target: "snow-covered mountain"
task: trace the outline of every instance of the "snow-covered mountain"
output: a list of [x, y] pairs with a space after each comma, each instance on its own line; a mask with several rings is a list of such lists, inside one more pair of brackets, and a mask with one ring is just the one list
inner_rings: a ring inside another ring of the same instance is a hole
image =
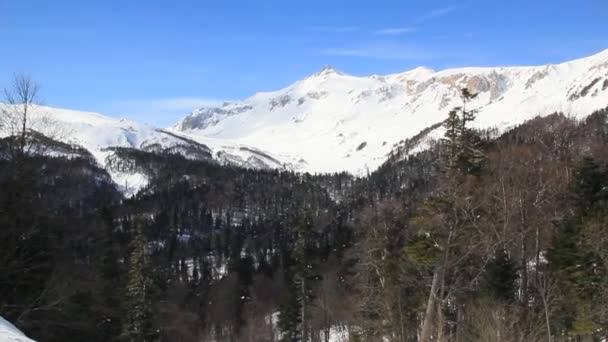
[[326, 172], [345, 170], [360, 174], [376, 168], [386, 160], [386, 155], [402, 140], [413, 136], [425, 128], [443, 120], [452, 107], [461, 105], [458, 93], [463, 86], [480, 94], [471, 105], [479, 110], [476, 125], [480, 127], [505, 127], [520, 123], [537, 115], [545, 115], [558, 111], [575, 116], [590, 114], [594, 110], [608, 106], [608, 49], [596, 55], [556, 65], [524, 67], [461, 68], [436, 71], [422, 67], [398, 74], [359, 77], [348, 75], [328, 67], [279, 91], [259, 93], [242, 101], [226, 103], [221, 107], [196, 109], [170, 130], [191, 136], [249, 145], [279, 155], [288, 155], [301, 162], [297, 165], [301, 171]]
[[[273, 168], [292, 169], [296, 168], [297, 161], [291, 160], [288, 156], [274, 155], [243, 144], [225, 139], [221, 140], [196, 136], [165, 130], [146, 124], [130, 120], [113, 118], [96, 113], [38, 106], [30, 113], [31, 128], [61, 142], [82, 146], [91, 153], [99, 165], [106, 168], [119, 188], [129, 196], [148, 183], [147, 175], [129, 169], [118, 158], [115, 152], [115, 147], [130, 148], [151, 152], [167, 152], [180, 154], [190, 159], [207, 160], [211, 162], [255, 168]], [[59, 148], [44, 153], [65, 155], [72, 154], [71, 150]], [[0, 137], [8, 135], [7, 129], [0, 126]]]
[[[349, 171], [356, 174], [372, 171], [385, 161], [389, 153], [405, 139], [413, 137], [424, 129], [441, 122], [452, 107], [461, 105], [459, 92], [464, 86], [480, 95], [470, 104], [479, 110], [476, 126], [505, 128], [539, 115], [545, 115], [558, 111], [575, 116], [582, 116], [608, 106], [608, 50], [592, 56], [556, 65], [528, 67], [464, 68], [436, 71], [421, 67], [403, 73], [381, 76], [358, 77], [345, 74], [328, 67], [281, 90], [256, 94], [245, 100], [227, 103], [220, 107], [197, 109], [171, 128], [162, 129], [131, 120], [113, 118], [94, 113], [46, 107], [36, 107], [31, 121], [40, 123], [36, 129], [63, 142], [82, 146], [90, 152], [99, 164], [107, 169], [118, 186], [130, 195], [147, 183], [147, 175], [124, 169], [113, 148], [123, 147], [155, 152], [170, 152], [182, 154], [188, 158], [254, 168], [275, 168], [313, 172]], [[436, 137], [442, 133], [441, 127], [430, 132], [429, 137]], [[0, 137], [7, 134], [0, 126]]]

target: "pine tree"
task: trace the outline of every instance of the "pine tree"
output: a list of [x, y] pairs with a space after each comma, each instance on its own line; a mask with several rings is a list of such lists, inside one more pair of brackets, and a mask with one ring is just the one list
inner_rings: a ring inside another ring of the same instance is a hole
[[103, 321], [100, 327], [100, 331], [105, 340], [111, 340], [120, 334], [120, 305], [119, 294], [116, 290], [120, 285], [120, 270], [117, 260], [117, 256], [114, 250], [114, 238], [113, 240], [114, 230], [113, 219], [110, 210], [104, 206], [101, 211], [101, 215], [104, 220], [104, 235], [100, 243], [100, 253], [101, 257], [100, 264], [100, 280], [102, 284], [102, 296], [104, 303], [104, 313]]
[[147, 301], [146, 290], [148, 281], [146, 261], [146, 244], [143, 227], [143, 223], [139, 218], [135, 225], [135, 233], [130, 244], [131, 253], [129, 259], [129, 267], [127, 279], [125, 307], [126, 315], [124, 322], [123, 334], [129, 341], [138, 342], [145, 342], [145, 330], [147, 315]]
[[308, 329], [307, 305], [311, 301], [312, 291], [311, 282], [315, 279], [310, 252], [311, 234], [311, 223], [308, 215], [303, 215], [304, 222], [295, 227], [296, 239], [292, 255], [294, 263], [289, 272], [288, 287], [288, 294], [281, 311], [279, 325], [283, 335], [282, 341], [288, 342], [303, 341], [308, 341], [309, 336]]
[[608, 198], [608, 175], [600, 169], [599, 165], [590, 157], [585, 157], [578, 165], [575, 171], [574, 182], [573, 180], [572, 190], [576, 204], [582, 214], [588, 213], [598, 201]]
[[286, 297], [284, 298], [280, 308], [278, 326], [281, 333], [281, 342], [301, 342], [301, 315], [302, 305], [299, 294], [299, 286], [293, 278], [292, 274], [287, 275], [287, 276], [287, 284], [288, 288]]
[[480, 148], [480, 139], [476, 131], [470, 128], [468, 125], [474, 121], [477, 110], [473, 110], [467, 109], [467, 104], [478, 95], [470, 93], [466, 87], [461, 90], [461, 97], [463, 104], [461, 111], [460, 150], [457, 159], [457, 164], [461, 171], [467, 174], [476, 173], [479, 169], [484, 159], [484, 155]]
[[470, 92], [467, 88], [462, 88], [460, 96], [463, 102], [462, 113], [462, 131], [465, 131], [467, 127], [467, 122], [474, 121], [475, 119], [476, 110], [467, 110], [466, 105], [472, 100], [477, 97], [478, 94], [474, 94]]
[[560, 289], [563, 295], [560, 317], [569, 334], [577, 336], [583, 336], [593, 332], [596, 327], [589, 312], [588, 307], [592, 298], [586, 285], [592, 283], [594, 278], [592, 267], [594, 262], [590, 253], [580, 245], [580, 229], [576, 224], [569, 222], [562, 227], [547, 254], [550, 270], [554, 278], [558, 280]]
[[598, 291], [597, 284], [601, 282], [602, 272], [598, 272], [601, 260], [587, 244], [584, 238], [584, 231], [589, 220], [593, 220], [594, 215], [602, 210], [602, 204], [606, 197], [606, 188], [608, 181], [608, 176], [592, 158], [587, 157], [582, 159], [575, 169], [571, 189], [573, 201], [573, 206], [576, 210], [574, 217], [564, 223], [548, 251], [547, 257], [552, 274], [558, 280], [560, 289], [564, 297], [560, 312], [563, 323], [570, 335], [588, 338], [598, 330], [600, 326], [596, 320], [593, 309]]
[[516, 292], [516, 287], [517, 275], [516, 264], [505, 251], [501, 249], [496, 254], [494, 258], [486, 267], [485, 271], [482, 276], [481, 285], [481, 292], [492, 299], [502, 301], [509, 302], [513, 300]]
[[451, 169], [457, 169], [466, 174], [477, 173], [485, 157], [480, 148], [481, 139], [475, 130], [471, 129], [469, 126], [475, 119], [476, 110], [467, 110], [467, 104], [478, 95], [470, 93], [468, 89], [463, 88], [460, 95], [463, 102], [463, 107], [456, 107], [449, 112], [448, 117], [444, 122], [444, 126], [446, 129], [443, 140], [444, 145], [447, 150], [447, 158], [446, 165]]
[[448, 117], [444, 122], [443, 125], [446, 130], [444, 137], [442, 141], [447, 151], [445, 165], [450, 168], [454, 167], [455, 160], [459, 150], [460, 150], [460, 139], [462, 126], [461, 119], [459, 113], [460, 108], [458, 107], [453, 109], [449, 112]]
[[599, 285], [605, 275], [601, 268], [602, 261], [595, 250], [587, 245], [593, 241], [585, 240], [585, 230], [597, 214], [603, 215], [602, 206], [607, 197], [606, 188], [608, 181], [608, 176], [592, 158], [586, 157], [575, 168], [574, 177], [571, 187], [576, 215], [562, 227], [547, 255], [552, 272], [559, 281], [560, 289], [564, 294], [564, 301], [561, 314], [565, 325], [570, 335], [589, 339], [600, 330], [602, 325], [597, 319], [599, 310], [595, 310], [596, 302], [602, 298]]

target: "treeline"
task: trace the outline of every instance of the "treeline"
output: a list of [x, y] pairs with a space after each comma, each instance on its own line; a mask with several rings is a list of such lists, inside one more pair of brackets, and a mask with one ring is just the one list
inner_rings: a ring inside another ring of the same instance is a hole
[[377, 171], [360, 179], [347, 174], [315, 175], [220, 166], [210, 160], [190, 160], [175, 154], [116, 149], [111, 162], [122, 171], [144, 172], [150, 179], [149, 185], [132, 198], [124, 199], [114, 188], [109, 177], [84, 151], [61, 144], [64, 157], [48, 157], [27, 146], [55, 144], [29, 132], [0, 140], [0, 265], [0, 313], [39, 341], [325, 341], [598, 341], [608, 336], [608, 238], [606, 233], [608, 205], [608, 110], [596, 112], [579, 122], [558, 113], [527, 122], [499, 136], [471, 129], [476, 114], [467, 103], [476, 95], [462, 92], [463, 106], [446, 113], [445, 137], [418, 154], [396, 153]]
[[[118, 203], [121, 197], [116, 191], [108, 174], [92, 162], [87, 154], [71, 158], [50, 158], [37, 155], [11, 154], [12, 158], [0, 158], [0, 314], [18, 325], [41, 341], [57, 341], [86, 340], [104, 323], [107, 303], [103, 293], [103, 249], [106, 245], [104, 234], [112, 230], [110, 212], [104, 209], [112, 203]], [[0, 139], [0, 155], [6, 156], [13, 142], [11, 138]]]
[[397, 193], [394, 198], [381, 201], [367, 212], [355, 228], [360, 234], [353, 251], [356, 256], [355, 271], [364, 280], [352, 279], [361, 288], [353, 294], [364, 301], [355, 324], [363, 340], [418, 341], [594, 341], [606, 338], [607, 265], [606, 260], [606, 213], [608, 194], [608, 158], [605, 147], [608, 141], [607, 110], [598, 111], [580, 123], [559, 114], [532, 120], [507, 132], [495, 140], [485, 140], [461, 122], [463, 108], [460, 117], [452, 116], [445, 122], [446, 136], [436, 147], [438, 166], [431, 186], [420, 200], [408, 203], [409, 196]]

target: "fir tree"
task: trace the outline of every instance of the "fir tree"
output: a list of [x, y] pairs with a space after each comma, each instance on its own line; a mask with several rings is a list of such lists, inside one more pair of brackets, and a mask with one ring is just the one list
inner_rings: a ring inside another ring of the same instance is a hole
[[126, 288], [125, 305], [126, 317], [124, 321], [123, 335], [129, 340], [135, 342], [141, 342], [145, 341], [145, 331], [147, 315], [147, 301], [146, 290], [148, 282], [146, 253], [146, 244], [143, 227], [143, 223], [139, 218], [135, 225], [135, 233], [130, 244], [131, 253], [129, 259], [129, 265]]
[[585, 243], [583, 231], [589, 219], [593, 219], [596, 212], [601, 212], [603, 202], [606, 198], [606, 188], [608, 177], [592, 158], [584, 157], [575, 169], [571, 189], [575, 214], [572, 218], [564, 223], [548, 251], [547, 257], [552, 274], [559, 281], [560, 289], [563, 293], [564, 297], [560, 312], [560, 317], [569, 335], [588, 337], [597, 331], [599, 327], [592, 309], [598, 290], [597, 284], [601, 282], [602, 274], [598, 269], [598, 265], [601, 265], [601, 259]]
[[446, 130], [444, 137], [442, 141], [447, 151], [446, 158], [446, 166], [450, 167], [450, 168], [454, 167], [455, 160], [459, 150], [460, 150], [460, 139], [462, 126], [461, 119], [459, 113], [460, 108], [458, 107], [451, 110], [448, 115], [448, 118], [444, 121], [443, 125]]
[[476, 131], [470, 128], [470, 125], [475, 119], [476, 110], [467, 109], [467, 104], [477, 96], [477, 94], [473, 94], [466, 88], [461, 89], [461, 97], [463, 104], [461, 111], [460, 150], [457, 159], [458, 166], [462, 172], [469, 174], [478, 172], [484, 159], [484, 155], [480, 148], [480, 139]]
[[295, 227], [296, 239], [292, 255], [293, 263], [288, 281], [288, 296], [282, 308], [281, 312], [279, 325], [283, 335], [282, 341], [290, 342], [295, 341], [307, 341], [309, 336], [308, 331], [308, 325], [307, 308], [312, 296], [312, 289], [311, 282], [317, 277], [313, 272], [310, 250], [311, 238], [311, 222], [309, 215], [303, 215], [304, 222]]
[[481, 285], [481, 292], [492, 299], [502, 301], [509, 302], [513, 300], [516, 292], [516, 286], [517, 275], [516, 264], [503, 249], [497, 252], [494, 258], [486, 267], [485, 271], [482, 276]]
[[596, 203], [607, 198], [608, 196], [608, 175], [600, 169], [599, 165], [590, 157], [585, 157], [578, 165], [576, 169], [572, 189], [574, 194], [574, 198], [578, 207], [582, 214], [585, 214], [592, 210]]
[[302, 304], [300, 298], [299, 286], [293, 278], [293, 275], [288, 275], [287, 284], [288, 288], [287, 293], [280, 308], [278, 326], [281, 333], [281, 342], [301, 342], [301, 316]]
[[103, 321], [100, 328], [102, 334], [105, 340], [111, 340], [120, 334], [120, 302], [119, 297], [120, 293], [116, 290], [120, 285], [120, 278], [121, 274], [117, 260], [117, 256], [114, 250], [114, 230], [113, 219], [110, 210], [104, 206], [101, 211], [101, 215], [104, 221], [104, 235], [101, 240], [100, 245], [100, 252], [101, 256], [100, 265], [100, 274], [102, 286], [102, 295], [105, 305]]
[[475, 119], [476, 110], [467, 109], [467, 104], [478, 95], [470, 93], [468, 89], [465, 88], [461, 90], [462, 107], [456, 107], [449, 112], [448, 117], [444, 122], [444, 126], [446, 130], [443, 140], [444, 145], [447, 150], [447, 159], [446, 164], [449, 169], [457, 169], [466, 174], [469, 174], [478, 172], [485, 157], [480, 148], [481, 140], [477, 132], [469, 127]]
[[592, 255], [580, 245], [580, 228], [575, 224], [569, 222], [562, 227], [547, 254], [551, 274], [558, 280], [560, 288], [563, 294], [563, 300], [559, 316], [568, 333], [577, 336], [583, 336], [593, 332], [595, 326], [587, 310], [592, 298], [586, 285], [592, 283], [594, 277], [592, 268], [593, 262]]
[[462, 102], [463, 100], [462, 115], [462, 131], [465, 131], [467, 128], [467, 122], [471, 122], [475, 120], [475, 115], [477, 111], [475, 110], [467, 110], [466, 106], [469, 102], [477, 97], [477, 93], [473, 94], [466, 88], [462, 88], [460, 95]]

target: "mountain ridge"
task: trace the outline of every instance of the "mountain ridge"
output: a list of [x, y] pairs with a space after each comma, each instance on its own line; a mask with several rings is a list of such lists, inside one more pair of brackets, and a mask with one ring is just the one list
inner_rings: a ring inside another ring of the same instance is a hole
[[348, 171], [359, 175], [379, 167], [395, 144], [442, 120], [450, 108], [460, 105], [459, 90], [465, 87], [480, 95], [472, 104], [478, 111], [477, 127], [499, 126], [505, 128], [522, 122], [535, 116], [561, 112], [575, 116], [582, 116], [608, 105], [608, 49], [594, 55], [560, 63], [536, 66], [466, 67], [435, 71], [426, 67], [418, 67], [404, 72], [385, 75], [352, 76], [328, 67], [276, 91], [259, 92], [241, 101], [228, 102], [220, 107], [208, 107], [196, 109], [170, 129], [194, 136], [229, 140], [258, 147], [263, 150], [279, 154], [289, 154], [303, 162], [299, 171], [320, 172]]
[[505, 129], [537, 116], [561, 112], [578, 118], [608, 106], [608, 49], [594, 55], [558, 64], [516, 67], [467, 67], [436, 71], [423, 66], [399, 73], [385, 75], [351, 76], [328, 66], [313, 74], [276, 91], [260, 92], [241, 101], [225, 102], [222, 106], [195, 109], [171, 128], [161, 128], [131, 120], [115, 118], [96, 113], [39, 106], [33, 115], [51, 118], [62, 133], [56, 140], [82, 146], [90, 152], [99, 164], [107, 169], [115, 182], [125, 193], [132, 194], [147, 184], [147, 176], [112, 168], [116, 163], [113, 148], [130, 148], [155, 153], [175, 153], [191, 159], [203, 159], [215, 163], [253, 168], [270, 168], [313, 173], [346, 172], [361, 175], [377, 169], [402, 142], [425, 131], [426, 135], [412, 152], [425, 148], [427, 142], [442, 135], [441, 123], [451, 108], [460, 105], [459, 90], [464, 87], [480, 94], [471, 104], [478, 112], [476, 124], [478, 128], [495, 127]]

